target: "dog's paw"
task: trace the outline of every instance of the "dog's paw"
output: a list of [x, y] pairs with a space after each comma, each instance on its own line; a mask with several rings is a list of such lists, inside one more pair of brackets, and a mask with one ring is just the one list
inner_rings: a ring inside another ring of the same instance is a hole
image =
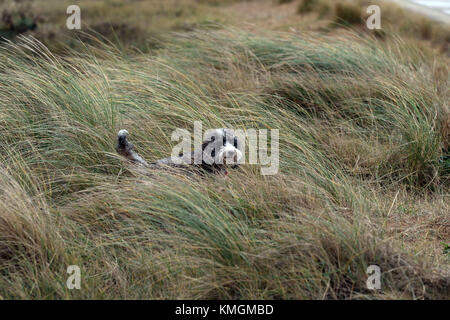
[[120, 131], [119, 129], [118, 136], [119, 137], [125, 137], [129, 135], [129, 132], [127, 130], [123, 129], [121, 129]]

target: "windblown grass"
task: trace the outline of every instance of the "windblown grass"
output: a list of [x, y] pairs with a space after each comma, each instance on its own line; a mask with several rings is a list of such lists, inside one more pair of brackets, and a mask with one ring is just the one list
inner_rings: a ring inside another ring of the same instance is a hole
[[[370, 38], [352, 37], [333, 38], [273, 33], [258, 36], [232, 29], [178, 36], [155, 56], [144, 54], [130, 56], [113, 47], [90, 48], [61, 57], [55, 56], [36, 40], [22, 37], [20, 44], [7, 44], [0, 50], [0, 131], [2, 138], [0, 153], [2, 191], [0, 197], [0, 295], [4, 298], [134, 298], [141, 299], [180, 298], [268, 299], [449, 298], [449, 259], [443, 245], [449, 240], [449, 172], [445, 170], [448, 118], [447, 60], [430, 62], [420, 51], [400, 41], [381, 44]], [[116, 131], [127, 127], [140, 154], [150, 161], [168, 155], [174, 143], [169, 139], [174, 128], [192, 129], [193, 121], [202, 120], [204, 129], [219, 127], [280, 129], [280, 174], [261, 177], [258, 166], [248, 165], [232, 172], [227, 180], [220, 176], [194, 177], [175, 172], [156, 172], [150, 177], [123, 161], [113, 151]], [[382, 270], [382, 290], [375, 292], [366, 289], [366, 268], [375, 263]], [[82, 268], [82, 290], [66, 289], [67, 267], [75, 264]]]

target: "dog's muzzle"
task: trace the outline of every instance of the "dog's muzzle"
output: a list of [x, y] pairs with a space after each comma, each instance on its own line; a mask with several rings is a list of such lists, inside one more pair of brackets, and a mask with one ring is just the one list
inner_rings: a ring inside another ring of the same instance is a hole
[[241, 161], [242, 157], [242, 155], [241, 151], [233, 146], [225, 146], [219, 153], [217, 157], [216, 158], [216, 163], [219, 164], [229, 164], [233, 165], [237, 164]]

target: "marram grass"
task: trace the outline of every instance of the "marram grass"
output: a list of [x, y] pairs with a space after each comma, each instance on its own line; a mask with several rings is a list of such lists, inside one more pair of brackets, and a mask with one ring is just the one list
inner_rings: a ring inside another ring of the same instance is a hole
[[[448, 155], [448, 93], [436, 79], [436, 67], [448, 71], [446, 61], [428, 61], [420, 52], [399, 41], [382, 44], [373, 39], [353, 37], [331, 38], [268, 33], [258, 36], [231, 29], [196, 33], [175, 38], [155, 55], [126, 53], [106, 45], [101, 48], [86, 47], [83, 52], [73, 51], [63, 57], [55, 56], [33, 38], [22, 38], [18, 44], [6, 43], [0, 50], [0, 183], [0, 297], [7, 298], [72, 299], [76, 298], [115, 299], [390, 299], [441, 299], [450, 297], [449, 258], [442, 245], [449, 241], [449, 177], [444, 165]], [[202, 121], [204, 128], [280, 129], [280, 174], [262, 177], [258, 165], [244, 165], [238, 170], [231, 170], [227, 180], [220, 176], [187, 176], [180, 173], [156, 172], [149, 176], [121, 160], [114, 150], [116, 131], [127, 127], [139, 153], [150, 161], [169, 155], [174, 142], [169, 139], [174, 128], [193, 129], [193, 121]], [[366, 288], [367, 266], [376, 264], [382, 271], [382, 290], [372, 292]], [[70, 291], [66, 286], [68, 265], [79, 265], [82, 271], [82, 289]]]

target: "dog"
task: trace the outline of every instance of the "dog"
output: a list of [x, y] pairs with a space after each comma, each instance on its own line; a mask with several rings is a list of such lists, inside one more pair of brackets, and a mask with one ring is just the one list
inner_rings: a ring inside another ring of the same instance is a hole
[[[195, 150], [187, 154], [180, 153], [177, 157], [173, 156], [161, 159], [153, 163], [149, 163], [134, 150], [133, 144], [129, 142], [127, 138], [129, 134], [127, 130], [123, 129], [118, 132], [116, 149], [119, 155], [138, 165], [149, 168], [185, 167], [193, 166], [209, 173], [221, 173], [227, 176], [228, 172], [227, 168], [237, 168], [242, 159], [241, 142], [232, 129], [222, 128], [212, 130], [203, 142], [201, 146], [201, 150]], [[201, 163], [195, 159], [201, 159]]]

